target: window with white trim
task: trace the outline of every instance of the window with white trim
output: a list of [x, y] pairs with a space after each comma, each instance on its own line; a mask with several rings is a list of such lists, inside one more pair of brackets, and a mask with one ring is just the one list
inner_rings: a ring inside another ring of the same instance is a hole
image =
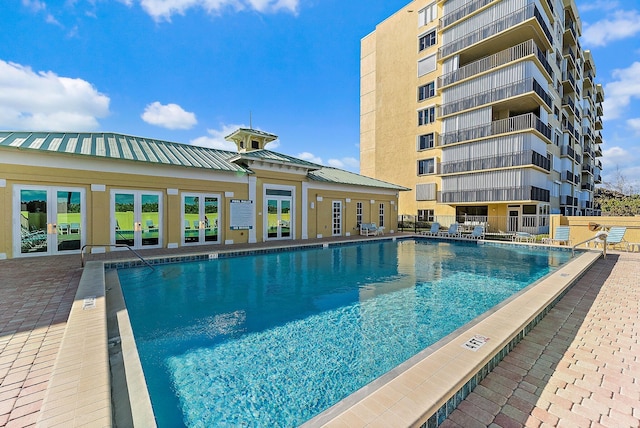
[[423, 51], [429, 47], [433, 46], [437, 43], [436, 30], [434, 29], [419, 37], [419, 52]]
[[426, 175], [433, 174], [437, 171], [435, 171], [436, 163], [436, 159], [434, 158], [429, 158], [431, 159], [426, 159], [418, 160], [418, 172], [417, 170], [418, 175]]
[[418, 16], [419, 20], [418, 25], [420, 27], [428, 24], [433, 21], [437, 18], [437, 7], [436, 3], [432, 3], [418, 12]]
[[436, 190], [436, 183], [426, 183], [422, 184], [416, 184], [416, 201], [432, 201], [436, 200], [437, 195]]
[[361, 202], [357, 202], [356, 205], [356, 224], [359, 225], [362, 223], [363, 217], [363, 203]]
[[424, 125], [435, 122], [435, 106], [433, 106], [428, 108], [424, 109], [418, 111], [418, 124], [419, 126]]
[[432, 97], [435, 96], [435, 82], [431, 82], [426, 84], [419, 87], [418, 90], [418, 100], [419, 102]]
[[419, 60], [418, 63], [418, 77], [423, 76], [431, 72], [436, 70], [436, 55], [434, 54]]
[[426, 210], [418, 210], [418, 219], [416, 220], [423, 222], [433, 222], [435, 217], [434, 216], [434, 211], [433, 209], [430, 209]]
[[435, 134], [433, 133], [427, 133], [429, 134], [424, 134], [419, 136], [418, 139], [418, 151], [423, 150], [430, 149], [435, 147]]
[[379, 227], [384, 227], [384, 203], [380, 203], [379, 206]]

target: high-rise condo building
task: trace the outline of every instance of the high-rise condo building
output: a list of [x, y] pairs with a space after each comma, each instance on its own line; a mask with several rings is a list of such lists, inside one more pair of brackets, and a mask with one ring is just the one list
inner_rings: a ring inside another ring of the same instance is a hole
[[595, 82], [596, 67], [591, 53], [580, 46], [581, 23], [575, 0], [415, 0], [381, 23], [361, 41], [361, 103], [360, 170], [362, 174], [412, 188], [399, 196], [399, 215], [411, 215], [428, 222], [440, 217], [485, 222], [492, 231], [544, 233], [548, 231], [548, 215], [553, 212], [568, 215], [600, 215], [599, 208], [594, 205], [594, 185], [601, 181], [602, 104], [604, 96], [603, 87]]

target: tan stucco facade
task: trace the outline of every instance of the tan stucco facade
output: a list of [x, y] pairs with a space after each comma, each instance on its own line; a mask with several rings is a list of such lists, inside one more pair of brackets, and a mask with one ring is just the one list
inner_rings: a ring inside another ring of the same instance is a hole
[[[80, 246], [90, 245], [85, 251], [103, 252], [115, 250], [112, 244], [119, 242], [118, 229], [131, 235], [142, 234], [142, 241], [135, 241], [135, 248], [175, 248], [187, 245], [197, 248], [198, 244], [230, 245], [271, 240], [303, 239], [332, 236], [346, 236], [358, 234], [358, 222], [384, 222], [387, 234], [395, 229], [399, 188], [381, 188], [351, 184], [320, 182], [310, 179], [302, 168], [272, 165], [245, 173], [95, 157], [82, 155], [0, 147], [0, 258], [7, 258], [80, 252]], [[194, 236], [207, 226], [186, 214], [185, 197], [208, 199], [216, 202], [215, 222], [216, 234], [214, 241], [191, 239], [187, 243], [187, 234]], [[125, 213], [114, 208], [119, 194], [133, 199], [150, 195], [157, 201], [153, 213], [138, 213], [138, 220], [130, 231], [124, 223]], [[245, 227], [233, 227], [238, 221], [238, 214], [233, 212], [233, 202], [249, 202], [252, 209], [250, 217], [243, 211]], [[66, 220], [65, 201], [60, 201], [61, 195], [68, 195], [82, 206], [72, 220]], [[39, 194], [38, 209], [29, 208], [22, 198], [32, 194]], [[275, 214], [266, 199], [280, 201]], [[61, 222], [75, 221], [77, 230], [69, 230], [69, 223], [57, 225]], [[278, 215], [277, 234], [272, 221], [273, 215]], [[63, 243], [73, 237], [74, 242], [65, 249]], [[356, 211], [359, 205], [361, 209], [360, 221]], [[270, 190], [279, 196], [268, 196]], [[52, 217], [51, 211], [57, 212], [58, 217]]]

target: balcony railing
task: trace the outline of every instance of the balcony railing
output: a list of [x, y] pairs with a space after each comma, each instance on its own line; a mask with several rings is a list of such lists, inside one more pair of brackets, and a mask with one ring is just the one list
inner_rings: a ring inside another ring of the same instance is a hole
[[552, 133], [551, 128], [545, 124], [533, 113], [530, 113], [522, 115], [490, 122], [491, 124], [477, 126], [441, 134], [440, 139], [440, 145], [446, 145], [471, 140], [490, 137], [496, 135], [530, 129], [534, 129], [540, 132], [550, 141]]
[[561, 196], [560, 204], [563, 205], [573, 206], [577, 206], [578, 202], [578, 199], [571, 196]]
[[561, 156], [568, 156], [574, 159], [575, 159], [575, 151], [572, 147], [565, 145], [564, 144], [561, 148]]
[[528, 165], [534, 165], [542, 168], [549, 172], [550, 168], [550, 161], [547, 157], [529, 149], [528, 151], [515, 152], [492, 156], [480, 157], [455, 161], [442, 162], [440, 166], [440, 174], [460, 173], [491, 169], [514, 167]]
[[552, 44], [552, 36], [547, 25], [537, 7], [534, 3], [530, 3], [521, 9], [495, 21], [454, 41], [446, 44], [438, 49], [438, 57], [441, 58], [451, 55], [471, 45], [493, 36], [498, 33], [517, 25], [531, 18], [536, 18], [540, 25], [549, 43]]
[[586, 183], [581, 185], [582, 190], [594, 191], [594, 185], [589, 183]]
[[440, 107], [439, 112], [440, 117], [456, 113], [460, 111], [499, 101], [505, 99], [525, 94], [529, 92], [534, 92], [539, 95], [548, 107], [552, 109], [552, 98], [534, 78], [528, 78], [518, 82], [506, 85], [483, 92], [477, 94], [463, 99], [445, 104]]
[[438, 87], [450, 85], [459, 81], [501, 66], [533, 54], [534, 53], [550, 76], [552, 75], [552, 69], [545, 56], [545, 52], [538, 47], [532, 38], [531, 39], [517, 45], [465, 65], [457, 69], [438, 78]]
[[583, 172], [587, 172], [593, 174], [593, 168], [592, 166], [583, 164], [582, 166], [582, 170]]
[[448, 191], [442, 191], [440, 197], [441, 203], [461, 203], [478, 202], [501, 201], [525, 201], [532, 200], [545, 202], [549, 202], [550, 198], [550, 194], [549, 190], [543, 189], [533, 186], [522, 186], [520, 187], [492, 188], [483, 189]]
[[440, 28], [443, 28], [457, 21], [481, 8], [488, 4], [494, 0], [475, 0], [468, 2], [464, 5], [453, 11], [443, 16], [440, 20]]
[[566, 71], [563, 71], [562, 76], [563, 83], [565, 81], [569, 81], [572, 87], [575, 88], [575, 80], [574, 76], [570, 73]]

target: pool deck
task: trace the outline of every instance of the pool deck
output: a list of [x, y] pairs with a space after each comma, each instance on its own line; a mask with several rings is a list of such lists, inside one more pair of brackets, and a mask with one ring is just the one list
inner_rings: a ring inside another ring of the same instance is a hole
[[[640, 427], [640, 344], [637, 339], [640, 322], [640, 253], [610, 252], [606, 260], [601, 258], [591, 268], [534, 329], [518, 344], [459, 406], [441, 426], [448, 427], [538, 427], [542, 426], [611, 427]], [[54, 369], [82, 272], [80, 255], [73, 255], [0, 260], [0, 427], [25, 427], [37, 425]], [[293, 241], [251, 245], [233, 245], [233, 249], [255, 248], [337, 241], [333, 239]], [[177, 250], [148, 250], [140, 252], [146, 257], [180, 253], [202, 252], [207, 249], [190, 247]], [[344, 426], [391, 426], [388, 419], [367, 420], [364, 414], [363, 419]], [[89, 256], [87, 260], [106, 260], [132, 257], [127, 251]], [[109, 419], [83, 420], [79, 414], [74, 421], [76, 426], [103, 426]], [[399, 415], [393, 427], [403, 418]]]

